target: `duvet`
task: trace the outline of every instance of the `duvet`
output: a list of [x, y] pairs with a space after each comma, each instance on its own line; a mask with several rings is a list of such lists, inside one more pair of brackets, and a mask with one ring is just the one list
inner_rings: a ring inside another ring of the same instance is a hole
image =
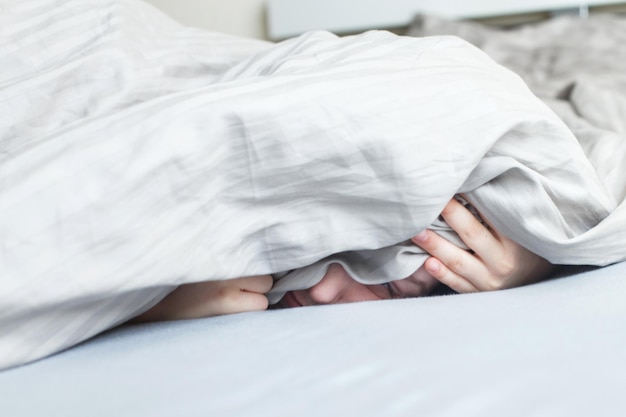
[[3, 1], [0, 16], [0, 106], [0, 369], [25, 363], [74, 345], [144, 311], [182, 283], [270, 273], [285, 275], [274, 288], [273, 301], [285, 290], [308, 287], [319, 280], [328, 262], [342, 262], [359, 281], [373, 283], [404, 277], [419, 267], [426, 256], [403, 241], [434, 223], [447, 200], [461, 192], [499, 230], [555, 263], [604, 265], [626, 259], [626, 209], [623, 180], [626, 150], [623, 133], [587, 127], [584, 147], [568, 125], [514, 74], [468, 43], [456, 37], [407, 38], [380, 31], [344, 38], [317, 31], [276, 45], [181, 27], [147, 5], [136, 0]]

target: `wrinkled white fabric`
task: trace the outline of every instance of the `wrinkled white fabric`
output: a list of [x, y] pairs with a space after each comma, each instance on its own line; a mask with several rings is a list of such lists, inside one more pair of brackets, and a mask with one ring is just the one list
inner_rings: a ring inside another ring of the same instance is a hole
[[[500, 230], [553, 262], [602, 265], [624, 259], [626, 211], [622, 191], [606, 184], [612, 172], [599, 174], [597, 164], [559, 117], [531, 93], [521, 79], [466, 42], [454, 37], [408, 38], [377, 31], [343, 39], [320, 31], [275, 45], [182, 28], [145, 4], [133, 0], [3, 1], [0, 16], [0, 102], [3, 107], [0, 134], [0, 368], [31, 361], [80, 342], [143, 311], [181, 283], [299, 270], [302, 278], [281, 280], [277, 292], [310, 284], [336, 253], [359, 281], [373, 283], [404, 277], [421, 265], [424, 255], [402, 242], [433, 223], [448, 200], [460, 191]], [[606, 143], [592, 145], [605, 166], [623, 169], [623, 148], [599, 151]]]
[[[442, 20], [433, 16], [418, 16], [408, 30], [409, 36], [459, 36], [484, 50], [492, 58], [521, 76], [533, 92], [550, 105], [574, 133], [602, 183], [617, 202], [623, 201], [626, 196], [626, 176], [623, 171], [626, 164], [626, 30], [626, 17], [598, 14], [587, 20], [567, 15], [548, 21], [512, 29], [495, 28], [471, 22]], [[290, 290], [303, 288], [303, 282], [309, 287], [320, 281], [329, 263], [337, 262], [357, 276], [363, 276], [363, 269], [374, 270], [379, 264], [380, 249], [370, 265], [365, 266], [361, 254], [344, 254], [332, 257], [304, 270], [293, 271], [286, 276], [295, 279], [279, 282], [275, 287], [273, 300], [277, 300], [282, 294], [279, 289]], [[501, 222], [499, 227], [534, 251], [548, 257], [550, 243], [540, 244], [532, 237], [525, 241], [520, 235], [526, 228]], [[597, 264], [602, 250], [598, 248], [590, 258], [585, 256], [586, 248], [574, 247], [568, 242], [570, 254], [576, 254], [577, 260], [552, 257], [553, 262]], [[386, 249], [388, 259], [399, 260], [409, 254], [412, 260], [420, 251], [411, 243]], [[458, 245], [464, 246], [443, 223], [429, 226]], [[499, 218], [504, 215], [501, 202], [494, 205], [488, 216]], [[403, 277], [413, 272], [414, 263], [408, 262], [409, 268], [395, 271], [396, 277]], [[485, 178], [476, 174], [467, 190], [471, 190]], [[535, 219], [540, 224], [549, 224], [557, 219]], [[516, 207], [520, 204], [520, 197], [510, 196]], [[593, 233], [583, 245], [597, 238]], [[538, 213], [526, 213], [530, 218], [539, 217]], [[624, 227], [617, 227], [616, 233], [624, 233]], [[510, 189], [516, 194], [521, 191], [516, 186]], [[486, 214], [491, 208], [483, 205], [482, 209]], [[535, 229], [539, 236], [545, 232]]]

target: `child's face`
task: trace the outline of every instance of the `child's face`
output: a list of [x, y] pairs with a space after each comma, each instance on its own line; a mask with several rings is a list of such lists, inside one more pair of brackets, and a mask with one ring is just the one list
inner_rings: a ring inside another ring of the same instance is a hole
[[288, 292], [279, 302], [280, 307], [293, 307], [326, 304], [333, 304], [396, 298], [403, 298], [423, 296], [429, 293], [438, 282], [422, 268], [406, 279], [393, 281], [387, 284], [369, 285], [362, 284], [352, 279], [342, 266], [338, 264], [331, 264], [321, 281], [309, 289]]

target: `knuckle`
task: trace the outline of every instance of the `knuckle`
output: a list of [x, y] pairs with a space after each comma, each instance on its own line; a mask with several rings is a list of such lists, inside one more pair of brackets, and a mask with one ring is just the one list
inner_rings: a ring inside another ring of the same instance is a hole
[[465, 263], [464, 262], [462, 258], [463, 257], [455, 257], [451, 259], [448, 262], [447, 267], [456, 272], [461, 271], [463, 268]]
[[267, 292], [272, 288], [273, 284], [273, 278], [269, 275], [265, 275], [267, 276], [262, 276], [261, 279], [262, 292]]
[[453, 216], [457, 211], [460, 205], [460, 204], [457, 200], [452, 199], [443, 209], [441, 214], [445, 217], [449, 216]]
[[497, 271], [499, 276], [504, 278], [508, 278], [512, 277], [515, 273], [517, 269], [517, 265], [514, 259], [508, 258], [503, 258], [498, 266]]
[[479, 223], [475, 223], [470, 225], [466, 229], [462, 231], [462, 236], [463, 240], [466, 240], [472, 242], [478, 240], [484, 236], [485, 230], [484, 226]]
[[[239, 288], [234, 285], [229, 285], [219, 288], [216, 292], [216, 298], [221, 305], [225, 306], [229, 306], [238, 303], [238, 301], [240, 296], [240, 292]], [[215, 300], [208, 299], [205, 301], [210, 302]]]
[[492, 278], [488, 280], [488, 284], [487, 289], [490, 291], [498, 291], [504, 289], [504, 281], [501, 279], [496, 277], [492, 277]]

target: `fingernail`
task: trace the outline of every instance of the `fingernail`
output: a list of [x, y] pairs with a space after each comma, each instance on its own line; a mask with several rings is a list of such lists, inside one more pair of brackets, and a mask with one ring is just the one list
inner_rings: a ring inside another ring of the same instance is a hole
[[440, 270], [440, 266], [439, 262], [436, 261], [431, 259], [430, 261], [425, 264], [427, 270], [434, 273], [439, 271]]
[[424, 230], [417, 235], [413, 237], [413, 240], [419, 242], [425, 242], [427, 238], [427, 232], [428, 231]]

